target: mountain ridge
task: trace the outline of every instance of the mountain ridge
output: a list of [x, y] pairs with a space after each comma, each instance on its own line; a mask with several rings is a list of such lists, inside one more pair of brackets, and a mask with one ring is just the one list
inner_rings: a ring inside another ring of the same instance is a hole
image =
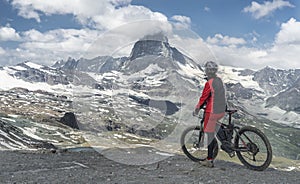
[[[9, 67], [4, 67], [0, 70], [0, 74], [6, 74], [8, 80], [26, 81], [26, 84], [38, 85], [42, 89], [41, 83], [48, 85], [46, 91], [51, 89], [51, 93], [62, 93], [68, 96], [81, 124], [79, 128], [84, 131], [98, 133], [109, 131], [123, 131], [127, 133], [135, 133], [140, 136], [159, 140], [170, 139], [176, 142], [176, 137], [172, 137], [172, 131], [180, 134], [180, 130], [190, 123], [190, 113], [194, 107], [205, 82], [203, 69], [195, 62], [165, 42], [156, 40], [141, 40], [133, 48], [132, 54], [128, 57], [116, 58], [109, 56], [101, 56], [91, 59], [82, 58], [78, 60], [70, 58], [66, 61], [61, 60], [51, 67], [27, 63]], [[287, 141], [297, 139], [296, 130], [299, 126], [299, 115], [296, 110], [291, 120], [291, 112], [284, 109], [286, 106], [275, 97], [286, 90], [288, 96], [288, 89], [298, 88], [297, 81], [298, 70], [277, 70], [268, 67], [258, 71], [254, 71], [247, 69], [237, 69], [232, 67], [220, 66], [220, 74], [226, 83], [229, 96], [228, 103], [239, 109], [239, 114], [234, 117], [237, 121], [262, 128], [277, 144], [283, 145], [288, 144], [294, 149], [292, 153], [285, 152], [281, 149], [275, 150], [275, 154], [285, 154], [285, 156], [296, 158], [295, 154], [300, 147], [296, 143]], [[283, 125], [292, 127], [286, 132], [282, 129]], [[296, 100], [294, 107], [300, 106]], [[298, 95], [297, 91], [292, 90], [293, 94]], [[275, 107], [283, 108], [280, 112]], [[0, 86], [8, 85], [3, 82]], [[284, 142], [279, 141], [284, 137]], [[285, 88], [280, 85], [285, 84]], [[123, 135], [122, 140], [126, 140]], [[278, 126], [275, 122], [280, 123]], [[283, 76], [284, 80], [280, 80]]]

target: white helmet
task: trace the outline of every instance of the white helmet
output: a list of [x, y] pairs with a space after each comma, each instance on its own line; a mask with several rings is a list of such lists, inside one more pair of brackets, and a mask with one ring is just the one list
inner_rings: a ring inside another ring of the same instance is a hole
[[209, 61], [204, 64], [205, 73], [208, 74], [215, 74], [218, 70], [218, 66], [215, 62], [211, 61]]

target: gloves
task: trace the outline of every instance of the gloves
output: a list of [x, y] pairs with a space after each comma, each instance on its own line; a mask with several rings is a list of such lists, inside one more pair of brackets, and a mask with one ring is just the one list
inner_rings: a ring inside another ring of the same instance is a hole
[[193, 116], [199, 115], [198, 114], [200, 110], [200, 108], [195, 108], [195, 110], [193, 112]]

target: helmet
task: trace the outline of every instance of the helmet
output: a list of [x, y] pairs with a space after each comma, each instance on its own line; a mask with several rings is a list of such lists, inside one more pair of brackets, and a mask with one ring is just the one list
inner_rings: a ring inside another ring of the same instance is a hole
[[218, 70], [218, 66], [215, 62], [211, 61], [206, 62], [204, 65], [206, 75], [207, 74], [215, 74]]

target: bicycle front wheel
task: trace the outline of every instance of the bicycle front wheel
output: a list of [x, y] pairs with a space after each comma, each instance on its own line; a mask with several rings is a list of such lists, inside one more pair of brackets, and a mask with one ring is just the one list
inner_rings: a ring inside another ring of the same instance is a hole
[[[186, 156], [192, 160], [192, 161], [197, 162], [205, 160], [207, 157], [207, 143], [205, 143], [204, 137], [204, 132], [200, 130], [200, 127], [198, 126], [193, 126], [195, 127], [190, 127], [184, 130], [184, 132], [183, 132], [180, 140], [181, 142], [181, 146], [182, 150]], [[217, 158], [216, 157], [218, 153], [218, 144], [216, 140], [215, 139], [212, 141], [215, 141], [215, 145], [213, 153], [213, 158]]]
[[254, 170], [261, 171], [265, 170], [270, 164], [272, 159], [272, 151], [270, 143], [265, 135], [258, 129], [253, 127], [248, 126], [240, 129], [238, 133], [235, 138], [235, 146], [238, 150], [236, 152], [239, 159], [244, 165], [250, 169]]

